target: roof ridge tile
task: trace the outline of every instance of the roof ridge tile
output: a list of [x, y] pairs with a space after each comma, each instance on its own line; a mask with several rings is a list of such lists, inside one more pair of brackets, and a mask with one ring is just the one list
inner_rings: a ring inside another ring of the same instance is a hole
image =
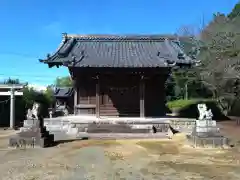
[[178, 41], [178, 37], [175, 35], [170, 35], [152, 34], [147, 35], [135, 34], [118, 35], [110, 34], [87, 34], [71, 34], [63, 33], [63, 39], [71, 39], [73, 38], [79, 40], [154, 40], [152, 41], [164, 40], [168, 39], [169, 40], [173, 40]]

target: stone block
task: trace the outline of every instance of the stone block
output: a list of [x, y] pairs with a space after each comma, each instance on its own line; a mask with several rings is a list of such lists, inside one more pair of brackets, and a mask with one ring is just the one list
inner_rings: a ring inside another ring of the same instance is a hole
[[[17, 147], [25, 146], [33, 143], [33, 146], [39, 146], [44, 148], [45, 147], [50, 146], [53, 144], [54, 140], [54, 136], [47, 131], [45, 127], [40, 128], [36, 126], [34, 126], [24, 131], [20, 132], [13, 136], [9, 138], [9, 146], [14, 147], [14, 146]], [[33, 141], [34, 139], [34, 143]]]
[[199, 147], [203, 148], [205, 147], [220, 148], [229, 147], [229, 139], [223, 136], [218, 136], [216, 137], [212, 136], [202, 137], [193, 135], [189, 135], [188, 137], [187, 135], [187, 138], [189, 141], [193, 146], [194, 147]]
[[77, 135], [79, 131], [78, 128], [69, 128], [67, 132], [67, 134], [72, 135]]
[[19, 148], [23, 147], [21, 148], [34, 147], [35, 145], [35, 139], [31, 137], [27, 138], [25, 136], [25, 138], [18, 136], [15, 135], [15, 136], [10, 137], [9, 140], [9, 146], [12, 147], [18, 147], [16, 148], [21, 147]]
[[216, 121], [214, 120], [196, 120], [196, 127], [210, 127], [208, 126], [213, 127], [217, 126]]
[[172, 130], [170, 129], [172, 128], [169, 128], [167, 133], [167, 137], [170, 139], [172, 139], [172, 138], [174, 134]]
[[202, 133], [206, 132], [204, 133], [211, 132], [219, 132], [219, 128], [217, 127], [196, 127], [196, 132]]
[[26, 126], [33, 126], [34, 124], [34, 120], [24, 120], [23, 126], [25, 127]]

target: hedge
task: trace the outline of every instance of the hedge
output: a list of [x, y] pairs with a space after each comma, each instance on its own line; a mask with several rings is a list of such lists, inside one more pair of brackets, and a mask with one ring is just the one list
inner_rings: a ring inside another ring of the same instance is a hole
[[176, 100], [167, 102], [167, 106], [170, 110], [177, 109], [182, 109], [187, 107], [191, 105], [205, 102], [215, 102], [214, 100], [210, 99], [191, 99], [187, 100], [183, 99], [178, 99], [180, 100]]
[[197, 119], [199, 117], [199, 113], [197, 108], [197, 104], [201, 103], [205, 103], [210, 110], [211, 108], [213, 115], [213, 119], [218, 121], [223, 120], [229, 120], [229, 118], [224, 115], [219, 108], [216, 101], [211, 99], [194, 99], [186, 100], [180, 99], [182, 100], [177, 100], [168, 102], [167, 105], [170, 110], [175, 113], [179, 117], [189, 118], [193, 118]]

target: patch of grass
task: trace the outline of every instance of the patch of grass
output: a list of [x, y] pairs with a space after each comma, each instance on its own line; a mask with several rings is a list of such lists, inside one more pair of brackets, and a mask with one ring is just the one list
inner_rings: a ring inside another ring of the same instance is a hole
[[229, 165], [223, 165], [211, 164], [207, 164], [201, 163], [203, 164], [183, 163], [171, 162], [170, 160], [169, 162], [163, 161], [156, 161], [158, 162], [153, 162], [149, 164], [150, 167], [159, 169], [160, 171], [163, 166], [166, 166], [170, 168], [175, 170], [177, 172], [186, 172], [194, 174], [198, 174], [207, 178], [210, 178], [216, 180], [223, 179], [223, 176], [225, 180], [226, 179], [226, 175], [230, 172], [236, 171], [235, 172], [239, 171], [239, 169], [237, 166]]
[[177, 146], [171, 143], [167, 142], [159, 142], [155, 141], [157, 142], [147, 141], [141, 141], [137, 143], [139, 145], [146, 149], [149, 152], [155, 154], [161, 154], [159, 155], [168, 154], [178, 154], [179, 152], [179, 150]]

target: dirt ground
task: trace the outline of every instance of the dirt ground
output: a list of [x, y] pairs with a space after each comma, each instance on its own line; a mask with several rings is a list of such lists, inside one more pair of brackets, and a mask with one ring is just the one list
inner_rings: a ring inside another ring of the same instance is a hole
[[221, 134], [222, 133], [226, 136], [230, 138], [235, 142], [240, 141], [240, 125], [238, 125], [237, 126], [236, 121], [230, 120], [231, 121], [226, 121], [218, 122], [218, 126], [220, 127]]
[[168, 180], [198, 179], [233, 180], [240, 179], [240, 165], [239, 167], [240, 154], [237, 147], [230, 149], [193, 149], [186, 144], [184, 136], [182, 134], [175, 136], [173, 140], [123, 140], [113, 141], [107, 140], [103, 141], [92, 140], [78, 141], [61, 144], [55, 147], [45, 149], [35, 148], [22, 150], [20, 149], [11, 149], [7, 148], [8, 137], [0, 133], [0, 179], [3, 180], [75, 180], [87, 179], [92, 180], [121, 180], [125, 179]]

